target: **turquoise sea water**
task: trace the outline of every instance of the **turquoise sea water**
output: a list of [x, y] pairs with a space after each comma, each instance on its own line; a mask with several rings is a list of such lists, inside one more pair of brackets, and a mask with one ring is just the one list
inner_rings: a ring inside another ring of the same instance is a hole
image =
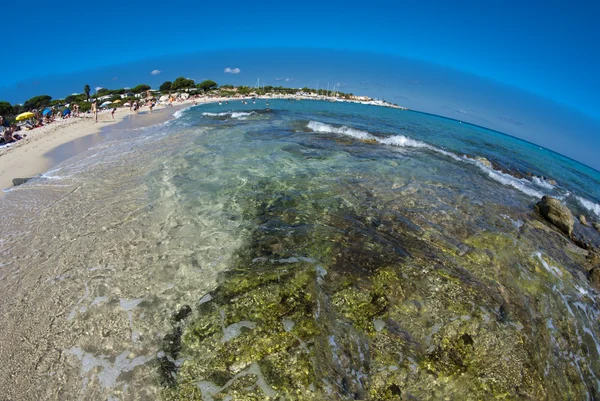
[[[600, 339], [598, 293], [588, 283], [589, 255], [542, 220], [532, 206], [545, 194], [556, 196], [591, 222], [600, 220], [599, 172], [532, 144], [457, 121], [401, 110], [336, 102], [274, 100], [257, 102], [200, 105], [177, 112], [175, 119], [156, 126], [112, 131], [105, 142], [67, 161], [44, 176], [8, 193], [0, 202], [20, 208], [3, 208], [0, 277], [2, 319], [0, 361], [11, 368], [0, 372], [8, 399], [266, 399], [482, 399], [595, 399], [600, 387]], [[600, 244], [599, 232], [576, 221], [575, 235]]]

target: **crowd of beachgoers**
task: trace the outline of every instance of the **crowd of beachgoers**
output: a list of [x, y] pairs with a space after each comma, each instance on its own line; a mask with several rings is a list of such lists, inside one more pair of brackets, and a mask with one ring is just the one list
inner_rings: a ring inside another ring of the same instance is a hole
[[[178, 94], [170, 97], [165, 101], [159, 101], [152, 99], [138, 100], [126, 103], [119, 107], [116, 105], [108, 109], [99, 107], [96, 100], [92, 101], [90, 110], [82, 112], [78, 104], [70, 104], [65, 107], [51, 106], [41, 109], [35, 109], [19, 114], [12, 122], [8, 116], [0, 116], [0, 147], [20, 141], [28, 136], [26, 132], [53, 124], [60, 121], [76, 118], [94, 118], [98, 123], [98, 115], [108, 110], [113, 120], [115, 113], [119, 108], [127, 109], [138, 114], [142, 108], [147, 107], [151, 113], [158, 103], [168, 106], [173, 106], [173, 104], [185, 101], [187, 98]], [[197, 103], [199, 96], [195, 95], [191, 100]]]

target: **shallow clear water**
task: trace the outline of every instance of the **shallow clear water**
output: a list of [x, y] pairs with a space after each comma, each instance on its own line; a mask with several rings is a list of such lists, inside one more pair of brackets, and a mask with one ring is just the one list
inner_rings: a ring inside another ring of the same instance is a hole
[[[592, 222], [600, 220], [600, 173], [532, 144], [460, 122], [407, 111], [342, 103], [273, 101], [254, 104], [204, 105], [177, 112], [177, 119], [156, 126], [110, 132], [106, 141], [64, 163], [44, 176], [10, 192], [2, 201], [0, 287], [2, 326], [0, 330], [0, 378], [9, 399], [141, 399], [153, 398], [262, 399], [265, 395], [304, 399], [394, 399], [399, 393], [425, 399], [447, 395], [464, 399], [487, 397], [592, 399], [600, 386], [600, 335], [597, 296], [585, 277], [586, 254], [538, 218], [533, 206], [544, 193], [555, 196]], [[576, 233], [599, 243], [598, 232], [576, 222]], [[289, 289], [312, 296], [292, 303], [288, 294], [273, 302], [272, 294], [286, 294]], [[186, 304], [193, 313], [181, 323], [171, 318]], [[265, 283], [260, 279], [276, 273], [278, 280]], [[472, 157], [487, 157], [495, 169]], [[284, 305], [275, 312], [266, 305]]]

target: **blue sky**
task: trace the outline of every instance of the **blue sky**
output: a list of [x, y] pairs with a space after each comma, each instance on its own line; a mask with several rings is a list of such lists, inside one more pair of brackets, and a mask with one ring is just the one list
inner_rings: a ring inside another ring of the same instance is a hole
[[[57, 98], [80, 89], [82, 79], [94, 86], [124, 87], [144, 82], [152, 84], [187, 74], [196, 79], [209, 78], [222, 82], [254, 84], [258, 75], [273, 85], [275, 78], [293, 78], [297, 84], [308, 85], [318, 79], [334, 81], [344, 79], [348, 85], [358, 86], [356, 91], [379, 96], [397, 96], [396, 101], [402, 104], [402, 96], [411, 98], [409, 106], [434, 113], [445, 106], [448, 117], [475, 102], [476, 89], [484, 82], [497, 88], [493, 81], [521, 90], [521, 94], [504, 87], [502, 96], [489, 91], [478, 98], [487, 107], [476, 107], [465, 120], [490, 121], [490, 128], [503, 129], [494, 119], [504, 118], [508, 132], [535, 142], [540, 136], [518, 134], [519, 122], [529, 126], [547, 117], [543, 112], [547, 100], [555, 107], [563, 106], [568, 119], [578, 115], [575, 110], [600, 121], [600, 80], [596, 76], [600, 68], [600, 2], [588, 1], [375, 1], [362, 2], [320, 1], [284, 2], [280, 1], [170, 2], [127, 0], [55, 5], [35, 0], [27, 3], [27, 8], [35, 11], [23, 13], [23, 6], [16, 2], [5, 2], [2, 7], [3, 21], [3, 31], [11, 38], [3, 42], [3, 60], [0, 64], [0, 99], [19, 103], [33, 95], [46, 92]], [[309, 57], [310, 49], [335, 49], [351, 52], [364, 51], [425, 61], [441, 67], [432, 66], [422, 82], [406, 88], [399, 83], [418, 79], [389, 72], [386, 83], [373, 79], [373, 57], [353, 57], [352, 65], [332, 67], [335, 58], [320, 57], [318, 61]], [[515, 115], [517, 108], [498, 110], [499, 101], [526, 105], [531, 93], [545, 99], [528, 115]], [[223, 55], [218, 65], [200, 57], [180, 58], [179, 54], [236, 48], [229, 59]], [[286, 65], [281, 49], [303, 48], [307, 56]], [[569, 134], [593, 139], [594, 128]], [[223, 67], [241, 68], [242, 72], [236, 75], [223, 74]], [[443, 67], [476, 75], [447, 75]], [[256, 52], [260, 58], [244, 53], [243, 49], [275, 49]], [[461, 91], [468, 92], [470, 101], [461, 98]], [[153, 69], [161, 70], [161, 75], [149, 75]], [[79, 77], [70, 86], [68, 77]], [[586, 127], [594, 125], [584, 117]], [[178, 66], [168, 60], [180, 60]], [[372, 84], [358, 85], [370, 79]], [[312, 71], [310, 78], [302, 71]], [[187, 65], [193, 58], [195, 65]]]

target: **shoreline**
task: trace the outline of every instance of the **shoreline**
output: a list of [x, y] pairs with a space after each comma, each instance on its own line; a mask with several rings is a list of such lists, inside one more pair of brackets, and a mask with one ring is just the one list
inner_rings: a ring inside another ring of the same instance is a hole
[[[98, 123], [95, 122], [92, 114], [86, 114], [82, 117], [56, 121], [52, 124], [24, 132], [28, 136], [19, 141], [0, 149], [0, 198], [4, 197], [13, 187], [13, 178], [31, 178], [41, 175], [55, 167], [62, 162], [88, 149], [73, 146], [68, 150], [60, 151], [61, 147], [89, 138], [91, 142], [94, 135], [101, 135], [104, 129], [121, 124], [129, 118], [139, 116], [143, 117], [149, 114], [147, 107], [139, 115], [125, 107], [116, 109], [114, 121], [109, 110], [101, 111], [98, 115]], [[193, 100], [186, 100], [175, 104], [171, 109], [165, 105], [155, 105], [154, 112], [163, 111], [167, 109], [175, 111], [186, 107], [193, 106]], [[198, 99], [198, 105], [222, 101], [230, 99], [213, 98], [215, 99]], [[165, 120], [169, 120], [174, 116], [170, 115]]]

